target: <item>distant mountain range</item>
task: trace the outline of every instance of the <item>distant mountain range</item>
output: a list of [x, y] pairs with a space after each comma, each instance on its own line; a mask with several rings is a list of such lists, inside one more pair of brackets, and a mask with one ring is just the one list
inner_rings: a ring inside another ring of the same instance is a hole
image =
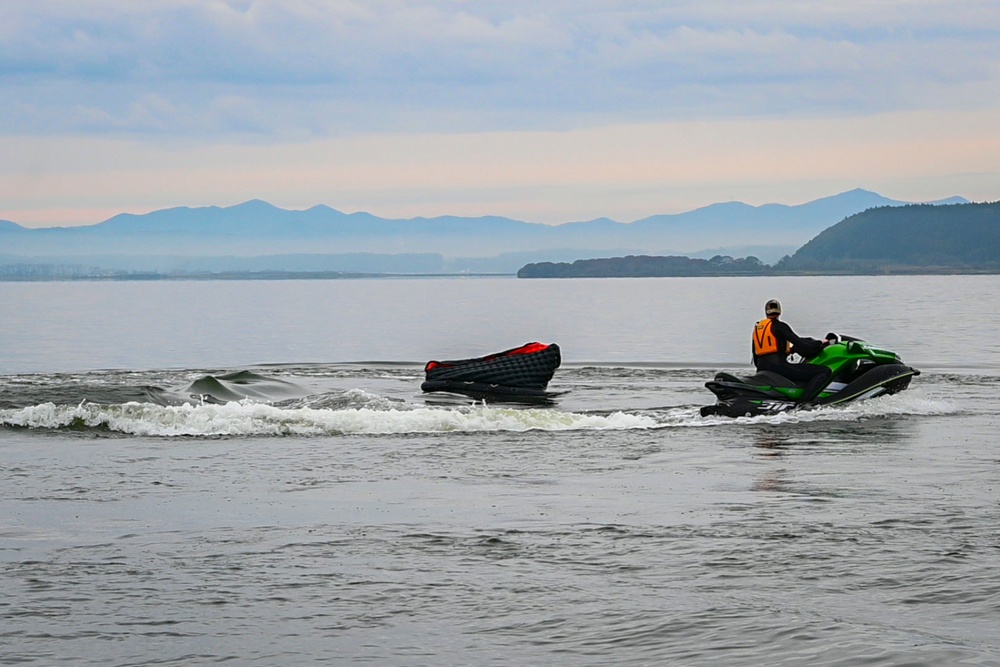
[[[230, 207], [171, 208], [141, 215], [121, 214], [91, 226], [29, 229], [8, 221], [0, 221], [0, 266], [61, 266], [67, 271], [237, 272], [242, 271], [338, 271], [392, 273], [514, 273], [526, 263], [628, 255], [751, 256], [772, 264], [844, 218], [874, 207], [908, 205], [869, 191], [858, 189], [799, 205], [770, 204], [753, 206], [738, 202], [719, 203], [683, 213], [653, 216], [625, 224], [605, 218], [554, 225], [530, 223], [497, 216], [388, 219], [365, 213], [344, 213], [323, 205], [303, 210], [285, 210], [258, 199]], [[933, 204], [965, 203], [965, 198], [953, 197]]]
[[820, 233], [792, 255], [784, 257], [773, 265], [764, 264], [756, 258], [736, 258], [720, 255], [707, 259], [672, 256], [636, 256], [527, 264], [517, 272], [520, 278], [629, 277], [760, 275], [784, 275], [804, 273], [872, 274], [877, 273], [1000, 273], [1000, 202], [946, 205], [914, 205], [871, 208], [849, 217]]

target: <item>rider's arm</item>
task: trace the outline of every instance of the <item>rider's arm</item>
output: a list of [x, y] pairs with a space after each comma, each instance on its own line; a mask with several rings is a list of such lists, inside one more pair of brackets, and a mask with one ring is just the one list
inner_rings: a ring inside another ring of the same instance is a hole
[[810, 358], [817, 355], [823, 347], [822, 342], [814, 339], [801, 337], [796, 334], [787, 323], [779, 320], [774, 325], [777, 335], [791, 343], [795, 352], [804, 358]]

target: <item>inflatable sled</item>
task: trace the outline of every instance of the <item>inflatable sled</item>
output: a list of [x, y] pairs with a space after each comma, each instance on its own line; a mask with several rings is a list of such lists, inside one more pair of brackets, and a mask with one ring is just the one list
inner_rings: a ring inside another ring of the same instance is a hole
[[425, 392], [445, 392], [461, 394], [479, 400], [530, 402], [545, 402], [559, 394], [547, 392], [547, 386], [561, 362], [561, 354], [557, 344], [546, 344], [531, 342], [516, 348], [476, 358], [440, 361], [428, 361], [424, 368], [425, 379], [420, 388]]

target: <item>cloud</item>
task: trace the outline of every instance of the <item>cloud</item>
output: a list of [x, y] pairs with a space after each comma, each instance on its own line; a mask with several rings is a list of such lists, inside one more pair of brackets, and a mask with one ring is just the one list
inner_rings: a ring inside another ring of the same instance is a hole
[[981, 0], [886, 2], [851, 0], [832, 2], [746, 0], [739, 2], [584, 0], [482, 2], [359, 0], [83, 0], [6, 0], [0, 6], [0, 80], [7, 103], [0, 106], [0, 123], [8, 134], [93, 133], [204, 136], [243, 134], [261, 139], [392, 131], [565, 129], [611, 123], [777, 115], [792, 117], [863, 114], [907, 110], [995, 106], [1000, 102], [1000, 6]]

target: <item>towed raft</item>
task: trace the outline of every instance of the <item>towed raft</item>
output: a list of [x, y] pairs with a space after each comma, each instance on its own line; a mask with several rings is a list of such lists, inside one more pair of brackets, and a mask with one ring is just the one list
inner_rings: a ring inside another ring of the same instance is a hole
[[734, 417], [769, 415], [797, 409], [839, 404], [897, 393], [906, 389], [914, 376], [921, 372], [905, 364], [896, 353], [873, 347], [859, 339], [840, 335], [818, 355], [805, 363], [827, 366], [832, 372], [831, 380], [815, 398], [807, 403], [800, 400], [805, 383], [796, 383], [772, 371], [762, 371], [746, 378], [722, 372], [704, 385], [718, 397], [717, 404], [701, 407], [701, 416], [716, 415]]
[[520, 402], [545, 402], [558, 395], [547, 391], [547, 386], [561, 362], [561, 354], [557, 343], [547, 344], [532, 342], [515, 348], [477, 358], [441, 361], [428, 361], [424, 368], [425, 379], [420, 388], [425, 392], [445, 392], [461, 394], [479, 400], [513, 401]]

